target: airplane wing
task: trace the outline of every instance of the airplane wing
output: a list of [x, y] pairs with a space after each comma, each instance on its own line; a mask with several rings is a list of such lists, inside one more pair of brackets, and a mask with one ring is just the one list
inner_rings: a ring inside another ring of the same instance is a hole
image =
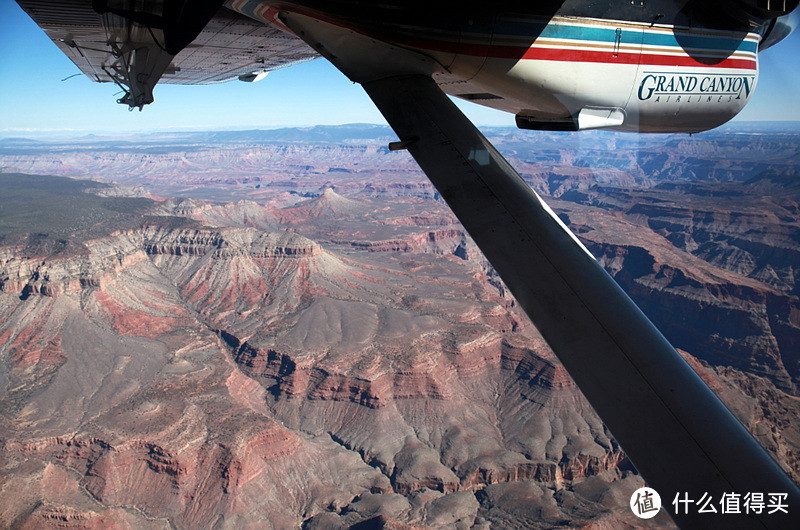
[[265, 72], [317, 58], [318, 54], [300, 39], [272, 25], [267, 25], [268, 19], [256, 20], [220, 6], [190, 42], [179, 51], [168, 49], [169, 28], [135, 24], [111, 10], [101, 14], [95, 11], [90, 0], [69, 0], [61, 3], [50, 0], [18, 0], [19, 4], [84, 74], [94, 81], [118, 83], [130, 96], [119, 101], [137, 107], [152, 101], [152, 90], [156, 83], [198, 85], [237, 79], [252, 81]]

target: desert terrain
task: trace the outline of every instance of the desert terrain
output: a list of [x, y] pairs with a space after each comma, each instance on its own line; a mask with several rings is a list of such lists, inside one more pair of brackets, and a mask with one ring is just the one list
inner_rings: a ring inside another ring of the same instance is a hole
[[[6, 139], [0, 145], [0, 387], [0, 522], [14, 528], [386, 528], [636, 527], [627, 499], [644, 482], [493, 270], [407, 154], [387, 151], [392, 134], [385, 126], [352, 126], [264, 131], [162, 134], [136, 138]], [[800, 128], [741, 125], [705, 134], [644, 137], [597, 133], [580, 135], [489, 129], [486, 133], [739, 418], [796, 481], [800, 476], [800, 284]], [[664, 512], [648, 525], [673, 526]]]

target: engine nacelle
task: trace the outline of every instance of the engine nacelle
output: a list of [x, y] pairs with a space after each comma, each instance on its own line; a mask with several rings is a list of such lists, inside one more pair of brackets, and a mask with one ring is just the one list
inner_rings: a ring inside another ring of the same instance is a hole
[[[753, 93], [757, 81], [759, 33], [745, 30], [726, 30], [572, 17], [555, 17], [549, 20], [516, 18], [513, 25], [504, 25], [500, 16], [485, 56], [457, 55], [450, 72], [462, 75], [463, 82], [441, 85], [449, 93], [484, 105], [515, 113], [520, 128], [546, 130], [578, 130], [602, 128], [635, 132], [698, 132], [722, 125], [741, 111]], [[537, 37], [524, 40], [525, 34]]]
[[721, 12], [738, 19], [743, 22], [765, 21], [772, 20], [788, 15], [797, 9], [800, 4], [800, 0], [724, 0], [718, 4], [722, 10]]
[[791, 13], [774, 19], [769, 23], [756, 31], [762, 35], [762, 40], [759, 46], [759, 51], [764, 50], [783, 40], [791, 34], [800, 24], [800, 9], [797, 9]]

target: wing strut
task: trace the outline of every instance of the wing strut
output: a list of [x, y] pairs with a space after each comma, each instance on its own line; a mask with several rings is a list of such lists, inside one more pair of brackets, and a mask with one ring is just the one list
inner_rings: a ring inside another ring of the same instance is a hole
[[[509, 288], [645, 479], [660, 495], [665, 508], [682, 528], [785, 528], [797, 523], [800, 512], [800, 491], [789, 478], [550, 209], [428, 76], [415, 75], [384, 78], [362, 84], [396, 133], [403, 147], [408, 149]], [[788, 514], [734, 515], [721, 513], [720, 501], [724, 493], [750, 493], [787, 493]], [[699, 514], [697, 505], [690, 505], [688, 514], [672, 509], [676, 493], [697, 501], [706, 493], [713, 498], [717, 514]]]

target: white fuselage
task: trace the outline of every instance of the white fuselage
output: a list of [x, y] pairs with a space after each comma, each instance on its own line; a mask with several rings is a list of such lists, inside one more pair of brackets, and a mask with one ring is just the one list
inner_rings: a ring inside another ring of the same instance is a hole
[[[546, 22], [498, 21], [489, 46], [462, 47], [466, 53], [457, 53], [451, 60], [447, 74], [440, 77], [440, 84], [446, 92], [489, 106], [544, 122], [575, 118], [579, 129], [605, 127], [619, 130], [642, 132], [695, 132], [719, 126], [734, 117], [744, 106], [752, 95], [758, 76], [757, 48], [760, 37], [757, 33], [740, 34], [704, 29], [680, 28], [663, 25], [647, 25], [628, 22], [571, 18], [556, 18]], [[539, 35], [534, 39], [524, 37], [525, 33]], [[436, 57], [436, 50], [427, 50]]]
[[293, 11], [281, 11], [263, 0], [234, 0], [227, 3], [230, 8], [299, 35], [357, 83], [387, 75], [429, 74], [446, 93], [515, 114], [520, 127], [571, 130], [601, 128], [637, 132], [697, 132], [717, 127], [734, 117], [744, 107], [754, 91], [758, 74], [759, 33], [573, 16], [539, 17], [497, 13], [481, 23], [470, 20], [458, 29], [447, 30], [409, 24], [361, 26]]

